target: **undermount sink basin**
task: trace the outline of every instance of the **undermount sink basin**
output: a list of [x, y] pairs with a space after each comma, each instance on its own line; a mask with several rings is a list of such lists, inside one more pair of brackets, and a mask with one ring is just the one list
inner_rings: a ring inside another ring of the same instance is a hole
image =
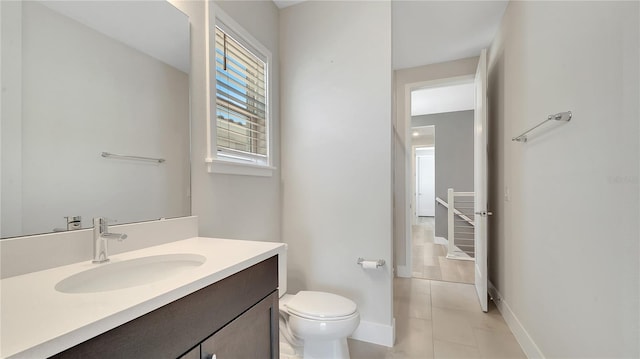
[[203, 264], [207, 259], [201, 255], [184, 253], [186, 254], [173, 254], [149, 256], [118, 262], [114, 262], [98, 265], [94, 268], [67, 277], [56, 284], [55, 289], [63, 293], [90, 293], [107, 291], [128, 288], [151, 283], [186, 272]]

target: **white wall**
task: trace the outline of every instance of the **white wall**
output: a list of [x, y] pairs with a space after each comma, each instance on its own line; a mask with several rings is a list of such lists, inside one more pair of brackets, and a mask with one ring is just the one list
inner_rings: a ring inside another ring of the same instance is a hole
[[272, 52], [271, 76], [272, 112], [272, 143], [273, 165], [279, 168], [272, 177], [259, 177], [208, 173], [205, 160], [207, 156], [206, 123], [208, 116], [208, 100], [206, 91], [209, 81], [207, 71], [208, 52], [207, 48], [207, 4], [203, 1], [193, 1], [171, 0], [174, 5], [190, 16], [191, 25], [192, 47], [192, 73], [191, 82], [192, 129], [191, 180], [193, 197], [192, 204], [192, 214], [199, 217], [199, 234], [203, 236], [268, 241], [281, 241], [280, 182], [280, 169], [279, 128], [280, 118], [279, 103], [278, 8], [270, 1], [215, 1], [218, 6]]
[[[490, 222], [489, 255], [490, 279], [502, 296], [502, 307], [521, 323], [519, 338], [530, 357], [569, 358], [635, 358], [639, 357], [639, 183], [639, 2], [524, 2], [516, 1], [510, 3], [489, 55], [489, 89], [491, 210], [495, 213]], [[550, 113], [573, 110], [574, 118], [567, 124], [549, 124], [529, 136], [528, 143], [511, 142], [511, 137], [540, 122]], [[508, 189], [511, 198], [504, 198]]]
[[394, 150], [393, 185], [394, 205], [393, 209], [394, 217], [393, 221], [394, 233], [394, 254], [398, 275], [407, 277], [411, 277], [410, 260], [407, 255], [407, 244], [410, 239], [406, 229], [410, 222], [413, 210], [409, 210], [409, 203], [407, 203], [407, 190], [411, 190], [412, 176], [407, 175], [407, 169], [411, 169], [412, 156], [411, 139], [406, 137], [409, 123], [410, 109], [406, 101], [408, 93], [406, 88], [414, 86], [418, 87], [422, 83], [475, 74], [478, 57], [474, 57], [449, 62], [441, 63], [394, 71], [394, 95], [393, 142]]
[[[391, 125], [391, 18], [389, 2], [331, 2], [311, 1], [283, 9], [280, 15], [281, 24], [280, 35], [282, 74], [282, 142], [283, 238], [289, 245], [289, 292], [295, 292], [302, 289], [325, 290], [352, 298], [359, 306], [362, 323], [354, 338], [391, 345], [393, 334], [392, 330], [391, 185]], [[388, 264], [380, 270], [365, 271], [355, 263], [358, 257], [386, 260]], [[370, 329], [375, 333], [364, 333]]]
[[[125, 223], [164, 217], [185, 216], [190, 210], [188, 163], [189, 154], [188, 111], [188, 74], [176, 69], [34, 2], [23, 2], [23, 16], [21, 35], [16, 40], [21, 42], [21, 82], [4, 83], [8, 92], [20, 91], [21, 117], [14, 118], [21, 126], [3, 128], [3, 135], [22, 143], [3, 154], [21, 160], [21, 165], [8, 171], [20, 170], [21, 180], [4, 182], [3, 215], [12, 216], [12, 220], [3, 220], [2, 237], [48, 232], [66, 226], [64, 216], [82, 215], [84, 227], [91, 227], [91, 217], [103, 216]], [[99, 156], [103, 151], [141, 156], [165, 158], [164, 164], [135, 161], [106, 159]]]

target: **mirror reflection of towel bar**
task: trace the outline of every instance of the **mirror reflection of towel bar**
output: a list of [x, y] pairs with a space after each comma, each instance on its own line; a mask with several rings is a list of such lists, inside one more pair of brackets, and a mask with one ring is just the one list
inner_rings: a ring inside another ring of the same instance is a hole
[[101, 156], [107, 158], [113, 158], [128, 159], [145, 161], [149, 161], [161, 163], [165, 162], [165, 159], [161, 158], [156, 158], [137, 156], [123, 155], [110, 153], [108, 152], [103, 152], [102, 151]]

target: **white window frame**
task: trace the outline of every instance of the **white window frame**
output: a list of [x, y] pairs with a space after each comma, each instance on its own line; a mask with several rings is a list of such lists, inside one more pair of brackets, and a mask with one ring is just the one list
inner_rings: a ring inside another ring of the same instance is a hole
[[[207, 157], [205, 161], [208, 166], [208, 173], [214, 173], [255, 176], [272, 176], [275, 169], [272, 165], [272, 97], [271, 77], [272, 59], [271, 52], [215, 4], [209, 2], [209, 27], [208, 36], [209, 56], [207, 66], [209, 76], [208, 77], [207, 91], [209, 92], [209, 104], [207, 112]], [[215, 36], [216, 26], [219, 27], [236, 41], [249, 50], [256, 56], [266, 63], [265, 79], [266, 97], [266, 120], [267, 154], [266, 163], [258, 163], [252, 160], [252, 156], [241, 157], [234, 156], [233, 151], [218, 151], [217, 142], [216, 89], [215, 85], [216, 79], [215, 60]]]

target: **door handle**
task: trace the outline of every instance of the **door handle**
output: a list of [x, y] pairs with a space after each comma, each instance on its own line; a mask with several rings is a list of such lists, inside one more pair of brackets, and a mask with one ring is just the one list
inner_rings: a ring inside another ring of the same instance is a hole
[[491, 212], [485, 211], [481, 211], [479, 212], [475, 212], [476, 215], [479, 215], [483, 217], [490, 216], [494, 214]]

